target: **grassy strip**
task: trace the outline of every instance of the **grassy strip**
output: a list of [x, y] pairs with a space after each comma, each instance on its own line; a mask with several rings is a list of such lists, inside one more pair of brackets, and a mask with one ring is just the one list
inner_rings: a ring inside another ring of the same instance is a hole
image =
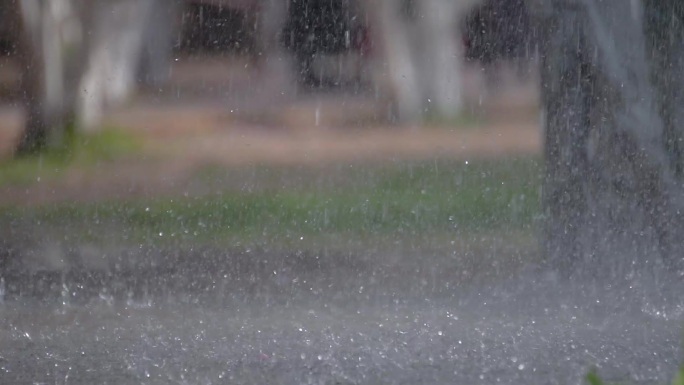
[[[590, 385], [608, 385], [598, 374], [595, 368], [591, 370], [588, 373], [585, 378], [586, 382]], [[677, 374], [673, 380], [672, 385], [684, 385], [684, 367], [681, 367]]]
[[[156, 240], [170, 237], [180, 241], [212, 241], [229, 239], [250, 241], [267, 239], [283, 242], [313, 237], [318, 239], [380, 237], [388, 239], [413, 238], [433, 234], [446, 234], [461, 231], [473, 232], [504, 228], [525, 229], [531, 226], [538, 212], [539, 168], [535, 159], [463, 163], [452, 161], [407, 162], [381, 166], [337, 169], [334, 176], [324, 173], [297, 178], [284, 177], [293, 170], [285, 168], [264, 170], [263, 185], [269, 188], [227, 189], [217, 196], [92, 204], [69, 204], [26, 209], [7, 208], [0, 211], [0, 217], [21, 218], [57, 228], [81, 228], [80, 232], [98, 238], [98, 226], [118, 228], [128, 239], [137, 241]], [[252, 177], [252, 186], [261, 184]], [[280, 184], [279, 180], [287, 180], [287, 185]]]
[[0, 186], [7, 185], [26, 185], [37, 181], [59, 177], [71, 165], [90, 166], [122, 156], [133, 152], [140, 148], [139, 140], [121, 130], [107, 128], [92, 134], [78, 134], [70, 136], [67, 145], [63, 148], [52, 148], [40, 153], [7, 160], [0, 162]]

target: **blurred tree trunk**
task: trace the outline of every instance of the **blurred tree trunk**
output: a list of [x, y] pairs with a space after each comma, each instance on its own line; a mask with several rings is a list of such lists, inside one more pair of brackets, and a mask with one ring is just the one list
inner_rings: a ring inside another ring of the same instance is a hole
[[266, 61], [274, 59], [280, 59], [284, 54], [281, 42], [282, 39], [281, 34], [287, 21], [288, 13], [288, 3], [284, 0], [261, 0], [257, 11], [256, 20], [256, 54], [259, 61]]
[[406, 10], [401, 7], [402, 2], [389, 0], [380, 0], [366, 3], [371, 20], [371, 28], [373, 32], [373, 37], [379, 50], [379, 61], [380, 70], [386, 79], [387, 90], [396, 110], [395, 114], [400, 121], [420, 121], [422, 114], [422, 93], [419, 86], [417, 70], [414, 56], [412, 52], [414, 45], [411, 41], [413, 35], [413, 28], [407, 23], [408, 17]]
[[140, 63], [137, 69], [137, 77], [140, 84], [151, 87], [158, 87], [162, 85], [168, 80], [171, 70], [172, 56], [176, 35], [179, 29], [181, 9], [182, 9], [181, 0], [152, 0], [150, 17], [145, 21], [140, 58]]
[[[79, 128], [86, 130], [96, 129], [100, 122], [105, 108], [120, 104], [133, 92], [137, 79], [146, 39], [151, 31], [146, 28], [154, 21], [159, 29], [161, 22], [153, 17], [168, 11], [162, 8], [154, 9], [154, 5], [163, 6], [152, 0], [89, 0], [96, 5], [87, 16], [85, 23], [90, 36], [86, 44], [87, 56], [79, 83], [75, 109], [76, 123]], [[165, 48], [158, 41], [158, 48]]]
[[382, 70], [385, 74], [398, 119], [405, 121], [419, 121], [425, 118], [427, 114], [443, 117], [453, 117], [461, 112], [463, 105], [463, 95], [462, 73], [464, 56], [460, 22], [479, 0], [431, 0], [409, 1], [379, 0], [364, 2], [370, 16], [375, 39], [378, 43]]
[[18, 154], [37, 151], [43, 148], [64, 146], [69, 130], [94, 128], [98, 126], [105, 108], [119, 104], [129, 96], [139, 82], [147, 81], [157, 84], [168, 74], [168, 62], [170, 58], [174, 4], [156, 0], [15, 0], [15, 10], [22, 23], [21, 52], [23, 75], [23, 97], [26, 113], [25, 129], [17, 150]]
[[421, 0], [415, 2], [419, 16], [417, 19], [420, 37], [417, 47], [418, 72], [423, 91], [423, 102], [427, 113], [440, 117], [450, 118], [459, 115], [463, 107], [463, 68], [465, 55], [461, 30], [461, 22], [473, 5], [474, 1], [432, 0]]
[[72, 99], [67, 93], [68, 87], [66, 83], [72, 73], [74, 63], [79, 50], [81, 27], [71, 0], [56, 0], [49, 2], [37, 0], [17, 0], [15, 4], [17, 14], [22, 26], [20, 47], [23, 70], [23, 100], [27, 115], [25, 129], [17, 149], [19, 154], [37, 151], [48, 145], [57, 145], [64, 140], [70, 117], [69, 111]]
[[681, 181], [681, 90], [683, 86], [681, 8], [677, 0], [624, 1], [620, 0], [559, 0], [546, 2], [542, 9], [542, 90], [546, 169], [543, 197], [546, 221], [544, 248], [550, 264], [567, 276], [589, 273], [605, 278], [629, 278], [642, 271], [660, 271], [663, 266], [673, 269], [682, 269], [682, 232], [683, 193]]

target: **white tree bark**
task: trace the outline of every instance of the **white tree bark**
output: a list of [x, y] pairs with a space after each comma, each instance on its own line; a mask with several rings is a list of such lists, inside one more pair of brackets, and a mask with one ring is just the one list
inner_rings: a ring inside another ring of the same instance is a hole
[[[15, 10], [22, 24], [21, 53], [23, 64], [24, 101], [27, 113], [25, 133], [19, 146], [19, 151], [32, 151], [44, 146], [58, 145], [62, 143], [66, 128], [73, 123], [79, 128], [92, 129], [98, 126], [105, 108], [122, 102], [129, 97], [139, 80], [162, 81], [168, 73], [168, 67], [164, 68], [170, 57], [174, 2], [157, 0], [17, 0]], [[141, 78], [140, 71], [143, 58], [148, 76]]]
[[378, 0], [364, 2], [371, 20], [371, 28], [380, 53], [379, 70], [380, 75], [386, 78], [388, 91], [395, 105], [397, 117], [403, 121], [417, 121], [425, 118], [428, 113], [440, 116], [454, 116], [460, 113], [463, 106], [462, 83], [463, 50], [459, 24], [469, 10], [476, 4], [479, 0], [416, 0], [411, 3], [414, 12], [410, 15], [405, 11], [406, 2], [395, 0]]
[[416, 2], [419, 12], [419, 16], [417, 20], [422, 39], [419, 47], [423, 47], [423, 53], [418, 58], [419, 72], [424, 78], [421, 82], [423, 93], [423, 103], [427, 102], [426, 108], [427, 112], [438, 116], [447, 117], [454, 116], [460, 113], [463, 107], [463, 96], [462, 71], [464, 50], [459, 26], [459, 22], [469, 9], [468, 4], [464, 1], [426, 0]]
[[408, 15], [403, 14], [402, 3], [395, 0], [379, 0], [365, 3], [369, 8], [369, 15], [373, 21], [374, 37], [380, 49], [380, 74], [384, 75], [390, 96], [395, 104], [396, 114], [401, 121], [417, 121], [422, 117], [421, 95], [415, 51], [416, 46], [411, 39], [415, 39], [414, 26], [407, 21]]
[[83, 75], [79, 83], [76, 107], [76, 121], [78, 126], [90, 131], [97, 126], [106, 107], [120, 104], [132, 93], [136, 84], [136, 79], [142, 52], [146, 24], [151, 18], [155, 0], [101, 0], [91, 16], [93, 30], [88, 48], [88, 57]]
[[22, 50], [24, 97], [27, 117], [25, 133], [19, 145], [19, 151], [32, 151], [39, 147], [61, 141], [65, 131], [71, 105], [73, 99], [68, 91], [67, 83], [74, 72], [82, 39], [82, 28], [78, 14], [72, 0], [55, 0], [48, 2], [37, 0], [19, 0], [17, 10], [22, 26]]

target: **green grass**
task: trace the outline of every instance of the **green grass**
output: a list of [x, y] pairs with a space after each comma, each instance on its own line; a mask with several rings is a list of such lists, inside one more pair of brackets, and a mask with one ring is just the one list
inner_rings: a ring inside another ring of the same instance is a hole
[[684, 365], [679, 371], [674, 380], [673, 381], [673, 385], [684, 385]]
[[4, 161], [0, 161], [0, 186], [7, 185], [23, 185], [38, 181], [57, 177], [71, 165], [90, 166], [132, 153], [140, 147], [139, 141], [134, 137], [119, 130], [111, 128], [107, 128], [92, 134], [79, 134], [71, 136], [64, 148], [52, 148], [38, 154], [27, 155]]
[[[141, 242], [180, 241], [213, 242], [222, 241], [294, 243], [312, 239], [320, 244], [336, 239], [343, 240], [384, 239], [388, 241], [407, 239], [446, 239], [457, 232], [484, 232], [500, 229], [530, 229], [538, 212], [539, 166], [535, 159], [459, 162], [451, 160], [439, 160], [420, 162], [398, 162], [392, 165], [347, 167], [341, 166], [332, 170], [294, 170], [290, 168], [258, 168], [249, 173], [240, 170], [214, 169], [207, 173], [199, 173], [200, 178], [224, 179], [233, 183], [233, 188], [224, 188], [221, 194], [207, 197], [163, 199], [95, 204], [66, 204], [26, 209], [8, 208], [0, 209], [0, 218], [18, 218], [56, 228], [79, 228], [84, 237], [110, 237], [114, 227], [130, 241]], [[250, 190], [242, 188], [249, 180]]]
[[[594, 367], [585, 377], [587, 384], [592, 385], [608, 385], [598, 374]], [[684, 365], [678, 372], [672, 382], [672, 385], [684, 385]]]

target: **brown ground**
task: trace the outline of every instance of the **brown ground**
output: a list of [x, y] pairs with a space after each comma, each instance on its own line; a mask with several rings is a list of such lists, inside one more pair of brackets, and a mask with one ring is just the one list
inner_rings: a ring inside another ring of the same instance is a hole
[[[61, 201], [92, 201], [145, 196], [188, 193], [187, 183], [198, 170], [208, 165], [235, 166], [279, 164], [316, 166], [338, 162], [382, 161], [392, 159], [417, 159], [437, 156], [463, 159], [537, 153], [541, 147], [537, 118], [537, 96], [534, 81], [521, 82], [504, 73], [495, 89], [483, 87], [481, 72], [471, 67], [468, 72], [467, 95], [471, 118], [458, 122], [435, 124], [424, 127], [394, 126], [386, 122], [386, 106], [368, 91], [321, 92], [311, 93], [299, 91], [281, 75], [283, 71], [249, 68], [249, 63], [214, 59], [201, 61], [185, 59], [176, 63], [169, 86], [162, 90], [145, 92], [132, 104], [119, 109], [107, 116], [107, 125], [131, 131], [143, 139], [144, 149], [132, 159], [119, 159], [89, 168], [75, 167], [64, 173], [60, 179], [45, 181], [28, 186], [0, 187], [0, 204], [31, 204]], [[8, 157], [20, 131], [22, 116], [20, 108], [8, 104], [0, 107], [0, 157]], [[11, 89], [12, 77], [7, 75], [9, 65], [0, 66], [0, 79]]]

